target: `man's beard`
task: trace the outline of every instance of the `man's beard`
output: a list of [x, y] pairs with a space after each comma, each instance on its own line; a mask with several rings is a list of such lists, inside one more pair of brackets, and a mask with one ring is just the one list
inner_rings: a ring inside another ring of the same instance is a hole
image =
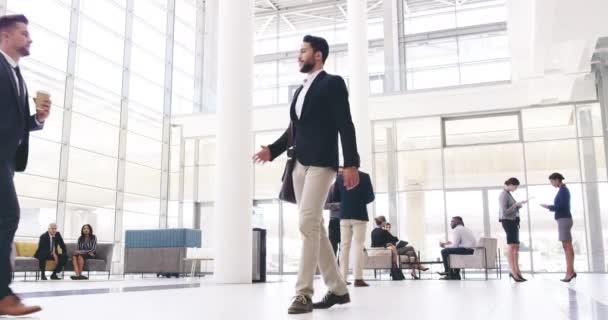
[[312, 69], [313, 71], [314, 65], [315, 67], [314, 63], [307, 62], [305, 63], [304, 63], [300, 69], [300, 72], [303, 73], [309, 73]]
[[30, 52], [28, 48], [22, 47], [17, 50], [21, 57], [25, 57], [30, 55]]

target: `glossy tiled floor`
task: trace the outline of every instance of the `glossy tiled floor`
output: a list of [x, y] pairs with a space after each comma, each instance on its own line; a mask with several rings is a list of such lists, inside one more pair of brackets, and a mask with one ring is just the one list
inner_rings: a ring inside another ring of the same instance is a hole
[[[608, 275], [579, 274], [577, 281], [567, 285], [558, 281], [560, 275], [536, 275], [526, 283], [516, 284], [505, 279], [488, 281], [470, 280], [457, 282], [432, 280], [395, 282], [387, 280], [370, 282], [371, 288], [351, 288], [352, 303], [327, 310], [319, 310], [307, 315], [291, 316], [286, 313], [293, 291], [295, 276], [271, 277], [267, 283], [247, 285], [222, 285], [214, 283], [212, 277], [191, 280], [187, 279], [177, 279], [133, 278], [125, 280], [60, 281], [56, 282], [15, 282], [13, 289], [22, 294], [28, 304], [39, 304], [45, 309], [32, 319], [105, 319], [222, 319], [330, 319], [334, 320], [381, 319], [447, 319], [451, 320], [500, 319], [535, 319], [544, 320], [575, 319], [608, 319]], [[316, 280], [315, 301], [323, 296], [325, 289], [321, 280]]]

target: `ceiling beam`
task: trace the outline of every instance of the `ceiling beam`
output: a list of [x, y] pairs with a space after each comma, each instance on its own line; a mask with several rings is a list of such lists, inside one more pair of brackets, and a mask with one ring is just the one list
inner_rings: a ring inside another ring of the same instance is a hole
[[337, 21], [347, 21], [346, 19], [336, 18], [327, 17], [323, 16], [316, 15], [298, 12], [294, 12], [296, 13], [291, 13], [292, 15], [296, 15], [304, 17], [322, 19], [322, 20]]
[[266, 0], [266, 1], [270, 6], [273, 10], [278, 11], [279, 11], [279, 10], [275, 4], [271, 1], [270, 0]]
[[377, 2], [371, 6], [367, 9], [367, 12], [369, 12], [375, 8], [383, 2], [383, 0], [381, 0]]
[[260, 35], [264, 34], [269, 25], [275, 17], [275, 15], [271, 16], [270, 16], [267, 21], [263, 24], [262, 29], [256, 34]]
[[452, 1], [440, 0], [435, 0], [436, 2], [447, 5], [454, 6], [456, 4], [456, 0]]
[[346, 20], [347, 18], [348, 20], [348, 16], [347, 13], [344, 8], [340, 5], [337, 5], [338, 8]]
[[[326, 0], [322, 1], [317, 1], [293, 6], [289, 7], [285, 7], [279, 8], [278, 12], [282, 14], [293, 13], [305, 11], [313, 9], [319, 9], [325, 7], [332, 7], [336, 5], [342, 5], [346, 3], [346, 0]], [[255, 18], [266, 17], [277, 13], [275, 12], [262, 12], [255, 15]]]
[[293, 30], [296, 30], [297, 29], [289, 19], [284, 15], [280, 15], [281, 19]]

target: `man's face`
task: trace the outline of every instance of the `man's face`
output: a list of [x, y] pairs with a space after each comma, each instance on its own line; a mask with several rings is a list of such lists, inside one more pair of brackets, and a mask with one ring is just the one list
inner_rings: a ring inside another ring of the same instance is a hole
[[386, 224], [386, 230], [389, 231], [390, 231], [392, 226], [390, 225], [392, 224]]
[[457, 225], [458, 227], [459, 221], [456, 219], [452, 219], [451, 222], [451, 228], [454, 229]]
[[57, 225], [55, 224], [51, 224], [48, 229], [49, 234], [52, 236], [54, 236], [56, 234], [57, 230]]
[[[308, 42], [303, 42], [300, 51], [298, 58], [298, 62], [300, 69], [300, 73], [308, 73], [314, 68], [315, 64], [315, 52]], [[319, 51], [317, 54], [321, 54]]]
[[20, 22], [18, 22], [13, 28], [3, 32], [2, 35], [2, 41], [7, 43], [7, 46], [12, 49], [19, 53], [21, 57], [30, 56], [30, 47], [32, 40], [29, 33], [27, 24]]

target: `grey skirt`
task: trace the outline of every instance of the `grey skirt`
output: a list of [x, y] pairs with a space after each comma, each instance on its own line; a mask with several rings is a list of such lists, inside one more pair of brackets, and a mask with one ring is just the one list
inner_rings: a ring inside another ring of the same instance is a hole
[[573, 226], [573, 219], [571, 218], [559, 218], [558, 220], [557, 218], [558, 230], [558, 237], [559, 241], [571, 241], [572, 237], [571, 230]]

